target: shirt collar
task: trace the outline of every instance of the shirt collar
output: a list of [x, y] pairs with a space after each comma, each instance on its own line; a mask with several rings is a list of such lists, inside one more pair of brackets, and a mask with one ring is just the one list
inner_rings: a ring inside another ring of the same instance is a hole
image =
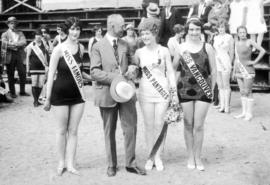
[[10, 32], [15, 33], [16, 31], [16, 29], [13, 30], [9, 29], [8, 29]]
[[109, 33], [106, 33], [106, 37], [109, 41], [112, 46], [113, 46], [113, 40], [116, 40], [116, 44], [118, 42], [118, 38], [110, 35]]

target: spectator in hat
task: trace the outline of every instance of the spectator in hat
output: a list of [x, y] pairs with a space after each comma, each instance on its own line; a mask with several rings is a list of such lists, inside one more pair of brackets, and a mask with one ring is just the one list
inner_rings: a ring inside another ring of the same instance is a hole
[[126, 35], [127, 36], [123, 37], [123, 40], [127, 42], [129, 46], [131, 54], [132, 58], [133, 57], [137, 48], [137, 35], [135, 31], [135, 29], [133, 25], [134, 24], [128, 24], [126, 27]]
[[160, 10], [157, 4], [155, 3], [149, 3], [148, 7], [146, 8], [147, 14], [148, 19], [149, 17], [158, 18], [159, 18]]
[[143, 9], [142, 14], [143, 17], [147, 17], [147, 10], [146, 10], [149, 5], [149, 3], [153, 3], [157, 4], [158, 7], [159, 5], [159, 0], [143, 0], [142, 3], [142, 11]]
[[25, 65], [24, 67], [23, 61], [25, 57], [24, 48], [26, 44], [26, 39], [22, 31], [21, 31], [17, 29], [16, 28], [18, 22], [16, 18], [17, 17], [9, 17], [7, 20], [7, 24], [9, 28], [8, 30], [1, 35], [2, 42], [2, 46], [1, 49], [4, 56], [3, 59], [3, 63], [6, 65], [8, 78], [8, 82], [9, 88], [11, 95], [12, 99], [17, 97], [15, 87], [15, 83], [14, 74], [16, 68], [17, 70], [19, 75], [20, 83], [20, 95], [23, 96], [30, 96], [29, 94], [25, 92], [26, 74]]

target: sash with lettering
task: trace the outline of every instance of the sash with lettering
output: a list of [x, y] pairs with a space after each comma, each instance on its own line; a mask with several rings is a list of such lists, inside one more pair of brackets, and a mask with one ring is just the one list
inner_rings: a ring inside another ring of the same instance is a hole
[[62, 49], [64, 58], [66, 63], [70, 70], [73, 77], [78, 88], [82, 98], [84, 100], [85, 98], [83, 90], [83, 80], [81, 72], [79, 67], [76, 61], [71, 53], [66, 47], [62, 45]]
[[165, 89], [162, 86], [154, 76], [149, 69], [145, 66], [143, 68], [142, 66], [142, 71], [145, 75], [147, 79], [148, 79], [151, 84], [156, 90], [165, 100], [169, 100], [170, 96], [169, 92]]
[[31, 48], [39, 59], [40, 61], [43, 65], [45, 68], [48, 64], [47, 61], [47, 55], [44, 55], [44, 54], [40, 48], [36, 43], [34, 45], [34, 42], [31, 42], [30, 45]]
[[212, 99], [213, 96], [212, 91], [209, 85], [203, 76], [198, 69], [193, 59], [189, 53], [190, 52], [186, 51], [184, 52], [183, 52], [182, 56], [184, 60], [190, 71], [196, 80], [198, 84], [201, 88], [206, 96], [210, 99]]
[[250, 74], [248, 72], [244, 66], [241, 62], [238, 55], [236, 45], [235, 48], [235, 60], [237, 64], [239, 70], [243, 77], [243, 78], [250, 79], [254, 77]]
[[[146, 77], [152, 85], [156, 90], [165, 100], [169, 100], [170, 96], [170, 95], [168, 91], [169, 90], [164, 89], [163, 87], [154, 76], [149, 69], [145, 66], [143, 68], [142, 66], [142, 71], [145, 75]], [[158, 49], [158, 66], [161, 62], [161, 59], [160, 52]], [[166, 68], [166, 64], [165, 62], [165, 66]]]

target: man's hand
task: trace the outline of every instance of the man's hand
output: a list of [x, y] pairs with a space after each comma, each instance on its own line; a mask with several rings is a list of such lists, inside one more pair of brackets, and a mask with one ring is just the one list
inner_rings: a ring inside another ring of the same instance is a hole
[[135, 80], [138, 75], [139, 71], [139, 68], [138, 67], [134, 65], [130, 65], [129, 67], [128, 65], [128, 70], [127, 71], [124, 75], [124, 77], [125, 77], [129, 80]]

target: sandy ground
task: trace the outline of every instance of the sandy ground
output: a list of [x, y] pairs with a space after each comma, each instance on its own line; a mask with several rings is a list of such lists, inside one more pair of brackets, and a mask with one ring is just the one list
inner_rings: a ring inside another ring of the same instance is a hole
[[[119, 123], [117, 133], [119, 171], [115, 177], [107, 178], [104, 142], [102, 124], [98, 109], [93, 106], [93, 92], [91, 86], [86, 86], [87, 100], [84, 114], [79, 129], [78, 137], [77, 164], [82, 176], [76, 176], [66, 173], [61, 177], [55, 176], [56, 163], [55, 140], [55, 130], [56, 126], [53, 109], [49, 112], [43, 111], [42, 107], [34, 108], [32, 102], [32, 97], [23, 98], [19, 96], [13, 104], [0, 104], [0, 185], [7, 185], [85, 185], [165, 185], [169, 184], [176, 185], [270, 185], [270, 118], [270, 94], [254, 94], [256, 101], [254, 108], [255, 118], [250, 122], [234, 119], [233, 115], [240, 112], [240, 101], [238, 92], [233, 92], [232, 101], [232, 113], [229, 115], [218, 113], [216, 109], [211, 107], [208, 114], [205, 127], [205, 138], [203, 150], [203, 159], [207, 171], [187, 170], [186, 165], [186, 157], [182, 124], [170, 125], [163, 157], [165, 166], [164, 172], [150, 171], [147, 176], [140, 176], [127, 173], [124, 168], [124, 156], [122, 131]], [[144, 135], [144, 128], [142, 120], [142, 115], [138, 106], [137, 159], [138, 164], [143, 166], [147, 157], [146, 153]], [[29, 84], [26, 89], [30, 92]]]

